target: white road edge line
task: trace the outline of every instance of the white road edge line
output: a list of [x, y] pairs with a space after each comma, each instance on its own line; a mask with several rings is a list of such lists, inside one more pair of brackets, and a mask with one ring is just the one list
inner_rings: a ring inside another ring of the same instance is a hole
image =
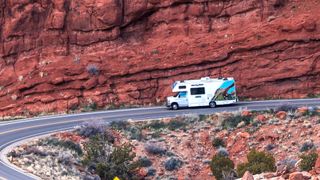
[[[24, 170], [17, 166], [9, 162], [8, 157], [7, 159], [7, 154], [14, 148], [25, 143], [25, 142], [30, 141], [33, 139], [50, 136], [51, 135], [55, 133], [60, 132], [67, 131], [73, 129], [73, 127], [71, 128], [65, 128], [51, 131], [47, 132], [40, 133], [28, 136], [11, 141], [4, 144], [0, 146], [0, 149], [2, 149], [0, 152], [0, 163], [7, 167], [25, 175], [33, 179], [41, 179], [41, 178], [29, 172]], [[0, 179], [1, 180], [1, 176]]]

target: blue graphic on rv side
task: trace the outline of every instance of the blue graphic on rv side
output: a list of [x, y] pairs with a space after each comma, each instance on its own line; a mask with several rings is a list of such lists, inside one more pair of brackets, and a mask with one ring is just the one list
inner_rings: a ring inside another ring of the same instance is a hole
[[216, 101], [223, 100], [233, 100], [237, 97], [236, 96], [235, 90], [236, 92], [235, 85], [235, 81], [233, 80], [227, 80], [219, 87], [215, 93], [214, 97], [212, 98]]

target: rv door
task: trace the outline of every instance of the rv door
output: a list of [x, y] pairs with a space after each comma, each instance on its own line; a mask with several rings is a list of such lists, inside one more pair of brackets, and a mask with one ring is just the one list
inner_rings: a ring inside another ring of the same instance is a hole
[[189, 105], [189, 107], [202, 106], [204, 106], [206, 101], [206, 99], [205, 88], [203, 87], [194, 87], [190, 88]]

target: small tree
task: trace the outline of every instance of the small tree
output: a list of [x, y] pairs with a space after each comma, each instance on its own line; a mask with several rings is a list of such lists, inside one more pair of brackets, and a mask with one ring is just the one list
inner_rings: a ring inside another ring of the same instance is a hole
[[247, 170], [253, 174], [259, 174], [265, 172], [272, 172], [276, 171], [275, 160], [273, 156], [272, 155], [265, 152], [261, 152], [254, 150], [253, 150], [249, 152], [247, 156], [248, 161], [247, 163], [243, 163], [238, 165], [237, 170], [238, 176], [242, 177]]
[[316, 152], [312, 152], [309, 154], [304, 154], [299, 157], [302, 159], [302, 160], [299, 165], [300, 169], [303, 171], [310, 171], [315, 165], [317, 158], [318, 158], [318, 154]]
[[215, 155], [212, 159], [211, 164], [210, 162], [210, 167], [213, 174], [216, 178], [218, 180], [226, 179], [226, 176], [229, 176], [234, 170], [234, 165], [233, 161], [229, 159], [229, 157], [219, 155]]
[[103, 180], [107, 180], [112, 179], [117, 176], [121, 179], [134, 179], [135, 177], [134, 171], [140, 166], [137, 160], [135, 163], [133, 160], [134, 159], [136, 155], [132, 151], [132, 149], [130, 145], [126, 144], [121, 146], [114, 149], [114, 150], [109, 157], [106, 162], [99, 163], [97, 166], [97, 172], [101, 179]]

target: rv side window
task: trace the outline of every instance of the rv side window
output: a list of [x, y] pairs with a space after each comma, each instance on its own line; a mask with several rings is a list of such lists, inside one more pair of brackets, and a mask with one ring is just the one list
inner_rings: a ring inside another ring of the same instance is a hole
[[186, 86], [179, 86], [179, 89], [186, 89]]
[[203, 87], [199, 88], [191, 88], [191, 95], [196, 95], [205, 94], [205, 88]]

